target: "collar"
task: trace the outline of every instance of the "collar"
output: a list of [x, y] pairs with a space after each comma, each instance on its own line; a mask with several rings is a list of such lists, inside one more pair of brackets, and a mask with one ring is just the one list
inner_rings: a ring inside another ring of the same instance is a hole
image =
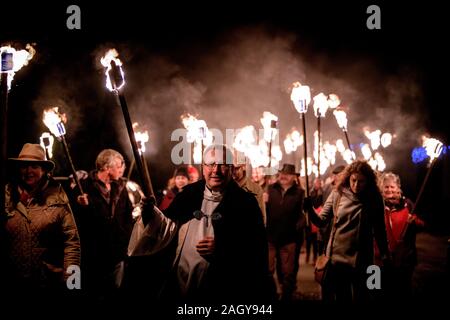
[[203, 192], [204, 199], [215, 202], [220, 202], [223, 198], [223, 192], [214, 191], [209, 188], [209, 187], [205, 185], [204, 194]]

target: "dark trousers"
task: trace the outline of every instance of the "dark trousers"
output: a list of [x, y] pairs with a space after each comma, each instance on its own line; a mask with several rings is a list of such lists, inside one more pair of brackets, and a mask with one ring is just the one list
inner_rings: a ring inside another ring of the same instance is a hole
[[322, 299], [325, 301], [335, 301], [339, 303], [344, 302], [366, 302], [370, 301], [369, 291], [366, 284], [367, 274], [362, 270], [343, 264], [338, 263], [334, 264], [330, 264], [328, 268], [322, 288]]
[[[277, 271], [278, 280], [281, 286], [282, 292], [282, 299], [290, 299], [295, 291], [296, 289], [296, 282], [298, 266], [296, 268], [296, 258], [298, 261], [297, 251], [298, 243], [291, 243], [279, 246], [273, 245], [275, 244], [269, 242], [269, 270], [272, 275], [276, 271]], [[276, 270], [276, 265], [278, 270]]]

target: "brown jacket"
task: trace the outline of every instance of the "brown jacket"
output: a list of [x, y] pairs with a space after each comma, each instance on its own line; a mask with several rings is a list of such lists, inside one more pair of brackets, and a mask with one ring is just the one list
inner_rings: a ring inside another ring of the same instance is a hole
[[5, 239], [4, 247], [7, 266], [10, 271], [8, 275], [10, 282], [15, 286], [25, 286], [31, 288], [57, 288], [65, 285], [63, 281], [68, 276], [65, 272], [70, 265], [80, 266], [80, 244], [78, 232], [66, 193], [57, 182], [50, 180], [25, 204], [17, 200], [16, 192], [11, 185], [6, 185], [5, 204], [5, 214], [3, 228]]

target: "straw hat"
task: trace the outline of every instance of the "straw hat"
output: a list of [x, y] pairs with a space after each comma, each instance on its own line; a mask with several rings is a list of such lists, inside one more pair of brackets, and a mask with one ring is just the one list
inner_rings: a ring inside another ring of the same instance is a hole
[[45, 150], [38, 144], [26, 143], [23, 147], [17, 158], [10, 158], [8, 159], [10, 163], [17, 165], [21, 163], [27, 163], [31, 164], [31, 163], [40, 165], [45, 171], [50, 171], [54, 169], [55, 165], [53, 161], [46, 160]]

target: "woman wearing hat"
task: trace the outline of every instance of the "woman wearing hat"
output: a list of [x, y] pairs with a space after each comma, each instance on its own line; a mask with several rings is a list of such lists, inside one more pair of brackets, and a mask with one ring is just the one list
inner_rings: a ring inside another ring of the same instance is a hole
[[5, 201], [5, 211], [1, 220], [2, 244], [2, 267], [6, 273], [1, 272], [10, 288], [21, 291], [25, 289], [29, 290], [40, 289], [61, 289], [66, 287], [66, 280], [72, 273], [73, 267], [68, 270], [69, 266], [79, 266], [80, 262], [80, 243], [77, 229], [67, 196], [60, 184], [49, 177], [49, 173], [54, 169], [54, 162], [46, 160], [44, 150], [40, 145], [27, 143], [23, 147], [18, 157], [8, 159], [11, 171], [11, 182], [6, 186]]
[[188, 167], [184, 166], [180, 166], [175, 170], [173, 178], [174, 184], [174, 186], [168, 190], [166, 195], [164, 197], [159, 207], [162, 211], [169, 207], [170, 204], [177, 194], [182, 191], [185, 186], [190, 183], [190, 179], [189, 174]]

